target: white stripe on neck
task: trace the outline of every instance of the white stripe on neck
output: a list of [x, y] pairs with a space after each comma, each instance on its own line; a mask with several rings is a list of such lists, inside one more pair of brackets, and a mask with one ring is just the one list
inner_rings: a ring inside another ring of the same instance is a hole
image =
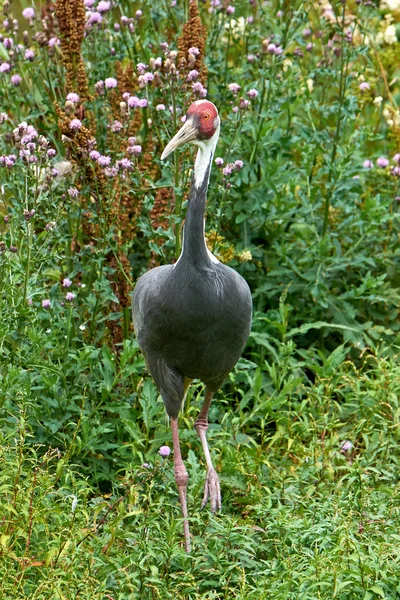
[[202, 140], [192, 142], [199, 147], [195, 163], [194, 172], [194, 183], [196, 188], [200, 187], [204, 181], [207, 169], [212, 160], [219, 136], [220, 130], [219, 125], [217, 129], [209, 140]]

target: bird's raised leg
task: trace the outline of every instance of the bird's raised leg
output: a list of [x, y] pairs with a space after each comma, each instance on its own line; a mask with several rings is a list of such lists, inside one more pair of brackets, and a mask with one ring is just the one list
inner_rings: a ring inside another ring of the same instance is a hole
[[201, 507], [203, 509], [210, 498], [210, 504], [212, 513], [221, 509], [221, 499], [220, 484], [218, 476], [214, 468], [212, 463], [207, 441], [206, 434], [208, 427], [208, 411], [213, 397], [213, 393], [206, 390], [205, 400], [194, 426], [200, 438], [207, 465], [207, 473], [205, 485], [204, 495]]
[[171, 418], [171, 425], [173, 445], [174, 455], [174, 470], [175, 480], [178, 487], [179, 495], [183, 518], [184, 533], [186, 550], [189, 554], [191, 549], [189, 525], [188, 520], [188, 516], [186, 494], [188, 479], [188, 474], [182, 459], [178, 431], [178, 422], [177, 418]]

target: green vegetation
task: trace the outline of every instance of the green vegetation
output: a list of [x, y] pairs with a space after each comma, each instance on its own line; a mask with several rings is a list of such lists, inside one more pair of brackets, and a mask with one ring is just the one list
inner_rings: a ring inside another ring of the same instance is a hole
[[[398, 600], [400, 596], [400, 493], [399, 232], [400, 131], [397, 24], [400, 12], [394, 1], [325, 4], [236, 1], [231, 7], [208, 1], [197, 10], [187, 2], [104, 2], [57, 0], [56, 8], [35, 2], [35, 15], [19, 16], [19, 30], [12, 22], [20, 7], [5, 1], [0, 55], [0, 600], [238, 599], [243, 600]], [[183, 455], [189, 474], [188, 504], [193, 540], [193, 554], [186, 556], [172, 460], [157, 453], [172, 441], [161, 398], [147, 373], [133, 333], [129, 305], [134, 282], [148, 268], [174, 261], [180, 253], [179, 230], [184, 217], [193, 156], [191, 150], [164, 164], [158, 159], [191, 102], [205, 94], [220, 110], [222, 132], [211, 177], [206, 230], [210, 250], [248, 279], [254, 298], [253, 330], [242, 358], [213, 402], [210, 412], [209, 444], [222, 484], [223, 511], [215, 516], [200, 510], [206, 467], [193, 424], [205, 394], [200, 384], [193, 384], [179, 418]]]

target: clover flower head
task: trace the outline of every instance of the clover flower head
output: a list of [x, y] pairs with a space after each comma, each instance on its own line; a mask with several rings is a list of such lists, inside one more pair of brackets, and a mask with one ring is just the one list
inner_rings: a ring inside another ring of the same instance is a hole
[[218, 157], [215, 159], [215, 163], [220, 169], [224, 163], [224, 162], [223, 158]]
[[63, 281], [62, 286], [65, 288], [69, 288], [72, 284], [73, 283], [72, 280], [71, 280], [67, 277], [68, 278], [64, 278]]
[[75, 294], [72, 292], [67, 292], [66, 296], [65, 297], [66, 301], [71, 302], [75, 299]]
[[51, 307], [51, 303], [50, 299], [43, 299], [42, 302], [42, 307], [47, 309]]

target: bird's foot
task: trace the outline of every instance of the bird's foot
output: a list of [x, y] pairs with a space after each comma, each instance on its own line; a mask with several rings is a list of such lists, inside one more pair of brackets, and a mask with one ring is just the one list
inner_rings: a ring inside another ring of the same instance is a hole
[[210, 499], [210, 504], [211, 512], [214, 514], [216, 511], [221, 509], [221, 495], [219, 478], [214, 468], [210, 468], [207, 473], [205, 484], [204, 494], [201, 508], [202, 510]]

